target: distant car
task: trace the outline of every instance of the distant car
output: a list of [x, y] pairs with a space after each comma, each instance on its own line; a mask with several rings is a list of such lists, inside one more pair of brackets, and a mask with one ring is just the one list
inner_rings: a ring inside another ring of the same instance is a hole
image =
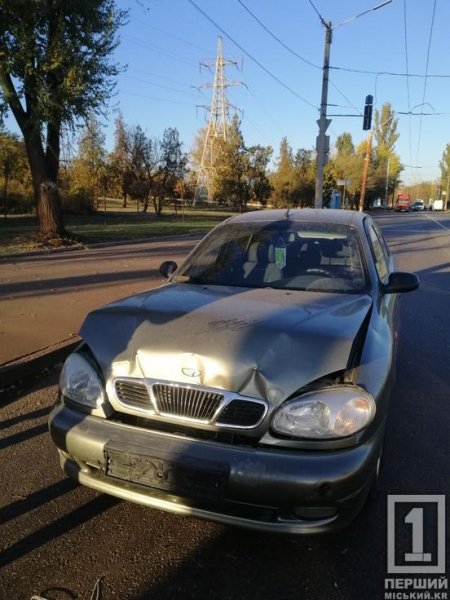
[[425, 209], [425, 205], [423, 200], [419, 200], [415, 201], [412, 207], [412, 210], [417, 212], [418, 211], [424, 211]]
[[443, 200], [439, 200], [438, 199], [430, 201], [430, 210], [433, 211], [442, 211], [443, 209]]
[[409, 200], [403, 199], [398, 199], [395, 205], [395, 209], [397, 212], [408, 211], [410, 210], [410, 204]]
[[376, 223], [365, 213], [342, 210], [269, 210], [238, 215], [217, 226], [197, 246], [178, 269], [174, 261], [165, 261], [159, 270], [169, 279], [165, 285], [112, 303], [88, 314], [80, 332], [84, 342], [65, 361], [60, 379], [58, 399], [48, 422], [65, 473], [85, 486], [151, 507], [260, 531], [296, 534], [317, 533], [338, 529], [349, 523], [362, 507], [379, 472], [390, 396], [394, 387], [400, 293], [415, 290], [420, 282], [415, 274], [396, 271], [393, 258]]

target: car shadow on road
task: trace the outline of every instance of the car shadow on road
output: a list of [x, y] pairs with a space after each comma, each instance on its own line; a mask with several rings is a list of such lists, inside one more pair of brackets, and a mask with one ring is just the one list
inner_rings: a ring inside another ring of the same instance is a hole
[[0, 523], [4, 524], [11, 520], [15, 519], [26, 513], [31, 511], [77, 488], [78, 484], [69, 478], [65, 478], [54, 483], [44, 488], [38, 490], [5, 506], [0, 508]]
[[47, 525], [32, 533], [26, 536], [0, 552], [0, 568], [7, 565], [60, 536], [65, 534], [71, 530], [76, 528], [108, 510], [120, 502], [120, 500], [111, 496], [104, 495], [100, 495], [69, 513], [53, 521]]

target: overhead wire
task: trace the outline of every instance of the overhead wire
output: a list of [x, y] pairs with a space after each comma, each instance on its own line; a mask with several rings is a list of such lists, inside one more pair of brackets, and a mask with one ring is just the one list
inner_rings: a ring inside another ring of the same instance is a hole
[[[422, 108], [425, 103], [428, 79], [428, 73], [430, 53], [433, 33], [437, 0], [434, 0], [432, 16], [428, 43], [426, 63], [424, 84], [422, 100]], [[416, 157], [416, 164], [420, 163], [419, 162], [419, 158], [421, 141], [423, 108], [422, 109], [419, 124], [418, 141]]]
[[153, 82], [140, 78], [129, 75], [123, 73], [121, 76], [130, 79], [141, 82], [146, 84], [151, 85], [172, 91], [185, 95], [192, 97], [193, 97], [197, 96], [195, 94], [191, 92], [187, 92], [183, 90], [178, 90], [175, 88], [161, 84], [160, 84]]
[[237, 0], [242, 7], [251, 15], [253, 19], [257, 21], [260, 26], [274, 39], [288, 51], [292, 54], [297, 58], [306, 64], [318, 69], [322, 70], [322, 67], [306, 59], [299, 54], [291, 48], [286, 44], [269, 29], [256, 15], [246, 6], [242, 0]]
[[123, 90], [119, 90], [118, 89], [119, 93], [137, 97], [146, 98], [158, 101], [165, 102], [182, 105], [193, 107], [197, 106], [196, 105], [192, 103], [185, 102], [156, 97], [149, 95], [131, 92]]
[[326, 23], [324, 19], [316, 7], [312, 0], [309, 0], [309, 2], [312, 7], [316, 13], [320, 20], [323, 25], [326, 26]]
[[[406, 1], [408, 0], [403, 0], [404, 24], [404, 37], [405, 53], [406, 69], [407, 75], [406, 80], [407, 96], [408, 112], [412, 111], [411, 110], [410, 97], [410, 92], [409, 75], [408, 77], [409, 69], [408, 44], [407, 39], [407, 16]], [[408, 116], [409, 143], [409, 162], [412, 163], [412, 143], [411, 120], [411, 113]]]
[[178, 40], [191, 46], [205, 53], [209, 54], [209, 50], [206, 49], [177, 35], [157, 27], [145, 21], [138, 19], [134, 17], [130, 17], [130, 21], [131, 20], [138, 22], [159, 32]]
[[228, 39], [234, 44], [249, 58], [273, 79], [292, 94], [306, 104], [315, 110], [319, 108], [296, 92], [288, 85], [280, 79], [266, 67], [231, 36], [198, 5], [192, 0], [187, 1]]
[[[245, 9], [260, 26], [274, 39], [284, 48], [294, 56], [300, 60], [304, 63], [317, 69], [322, 70], [322, 67], [306, 59], [290, 47], [271, 31], [271, 29], [264, 24], [253, 11], [250, 10], [242, 0], [237, 0], [241, 6]], [[334, 87], [339, 94], [350, 104], [353, 109], [359, 111], [362, 117], [362, 114], [351, 102], [333, 81], [329, 79], [330, 84]]]
[[179, 61], [184, 63], [190, 66], [197, 67], [197, 63], [173, 53], [167, 51], [160, 47], [155, 45], [126, 34], [122, 34], [122, 36], [125, 40], [140, 46], [146, 48], [150, 49], [157, 53]]

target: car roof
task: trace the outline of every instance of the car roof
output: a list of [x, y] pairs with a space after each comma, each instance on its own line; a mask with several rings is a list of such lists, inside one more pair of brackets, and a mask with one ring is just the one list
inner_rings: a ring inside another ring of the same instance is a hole
[[274, 210], [267, 210], [253, 211], [237, 215], [228, 220], [227, 222], [265, 222], [273, 222], [289, 220], [294, 221], [302, 221], [320, 223], [331, 223], [355, 226], [360, 229], [364, 220], [368, 215], [362, 212], [339, 209], [276, 209]]

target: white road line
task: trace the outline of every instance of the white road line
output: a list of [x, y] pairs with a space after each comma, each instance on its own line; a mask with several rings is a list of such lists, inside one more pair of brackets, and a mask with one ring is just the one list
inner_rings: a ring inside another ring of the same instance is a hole
[[431, 220], [450, 233], [450, 228], [447, 227], [443, 225], [440, 222], [429, 215], [427, 214], [426, 214], [422, 216], [424, 216]]

